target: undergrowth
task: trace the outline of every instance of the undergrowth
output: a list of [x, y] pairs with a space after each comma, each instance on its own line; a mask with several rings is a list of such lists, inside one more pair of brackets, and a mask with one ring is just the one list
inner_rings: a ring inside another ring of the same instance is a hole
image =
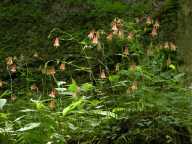
[[[4, 62], [4, 71], [8, 76], [7, 80], [0, 80], [0, 86], [2, 90], [0, 104], [1, 111], [0, 116], [0, 122], [1, 143], [29, 144], [40, 144], [87, 143], [108, 144], [115, 143], [119, 144], [128, 143], [148, 143], [173, 144], [190, 143], [191, 137], [191, 124], [192, 118], [191, 107], [191, 91], [183, 86], [181, 82], [185, 77], [185, 73], [179, 73], [178, 71], [176, 46], [173, 41], [165, 42], [159, 42], [158, 37], [158, 33], [161, 25], [159, 21], [149, 16], [126, 21], [116, 17], [110, 25], [105, 29], [93, 29], [81, 38], [75, 36], [58, 28], [54, 28], [49, 34], [48, 39], [52, 45], [48, 52], [54, 54], [60, 52], [62, 43], [69, 47], [78, 49], [77, 53], [70, 54], [70, 51], [55, 59], [50, 58], [45, 62], [37, 50], [30, 58], [23, 55], [19, 57], [13, 56], [8, 56]], [[33, 64], [33, 69], [29, 64]]]

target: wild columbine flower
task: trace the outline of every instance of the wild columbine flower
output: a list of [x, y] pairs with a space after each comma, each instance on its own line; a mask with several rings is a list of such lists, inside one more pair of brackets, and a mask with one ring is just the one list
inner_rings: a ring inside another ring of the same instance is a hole
[[112, 30], [115, 32], [117, 32], [119, 29], [116, 22], [112, 22]]
[[157, 36], [158, 32], [157, 34], [157, 30], [154, 26], [151, 33], [152, 38], [153, 37]]
[[11, 101], [15, 101], [17, 99], [16, 95], [13, 94], [11, 97]]
[[11, 64], [13, 65], [10, 65], [9, 69], [11, 73], [16, 73], [17, 69], [17, 68], [16, 64]]
[[169, 49], [169, 42], [165, 42], [164, 47], [164, 49]]
[[53, 110], [56, 108], [56, 100], [54, 99], [52, 99], [49, 104], [50, 109]]
[[134, 81], [131, 87], [132, 92], [136, 91], [138, 88], [138, 82], [136, 81]]
[[2, 88], [4, 84], [4, 83], [1, 79], [0, 81], [0, 88]]
[[115, 70], [117, 73], [120, 69], [120, 64], [118, 62], [115, 66]]
[[152, 26], [155, 27], [157, 29], [159, 29], [160, 25], [158, 20], [156, 20], [154, 25]]
[[101, 79], [106, 79], [106, 77], [105, 70], [102, 70], [100, 76]]
[[35, 91], [38, 92], [38, 88], [36, 84], [32, 84], [30, 88], [31, 88], [31, 91]]
[[136, 23], [139, 23], [140, 21], [140, 20], [137, 16], [135, 19]]
[[91, 41], [93, 44], [98, 44], [99, 42], [99, 32], [97, 32], [94, 30], [92, 30], [88, 35], [88, 37]]
[[138, 88], [138, 82], [136, 81], [134, 81], [131, 86], [128, 87], [127, 92], [128, 93], [134, 93]]
[[130, 42], [132, 40], [134, 36], [133, 32], [129, 32], [128, 35], [128, 37], [127, 37]]
[[94, 44], [98, 44], [99, 42], [99, 34], [100, 33], [96, 32], [92, 40], [93, 45]]
[[93, 31], [89, 32], [88, 37], [89, 39], [93, 39], [95, 32], [95, 30], [91, 30]]
[[172, 51], [176, 51], [176, 45], [172, 42], [169, 43], [170, 47], [171, 52]]
[[123, 30], [119, 30], [117, 35], [118, 35], [119, 38], [122, 39], [124, 38], [124, 34]]
[[55, 37], [57, 38], [54, 38], [53, 42], [53, 46], [57, 48], [58, 47], [60, 46], [60, 41], [59, 37]]
[[5, 60], [7, 65], [9, 66], [13, 64], [13, 57], [7, 57]]
[[129, 51], [128, 46], [125, 46], [123, 54], [124, 56], [128, 56], [129, 55]]
[[39, 56], [39, 55], [36, 51], [33, 55], [34, 58], [38, 58]]
[[151, 25], [153, 22], [152, 18], [150, 17], [152, 16], [148, 16], [146, 20], [146, 24], [149, 25]]
[[60, 68], [61, 71], [65, 71], [65, 63], [61, 63], [59, 68]]
[[48, 68], [47, 67], [46, 73], [47, 75], [51, 75], [54, 76], [56, 72], [54, 67], [53, 66]]
[[123, 29], [122, 31], [123, 24], [122, 20], [118, 18], [115, 18], [112, 23], [111, 25], [112, 27], [113, 34], [118, 35], [121, 39], [123, 36]]
[[113, 37], [113, 33], [111, 31], [107, 36], [107, 40], [110, 41], [112, 41]]
[[55, 88], [53, 88], [49, 95], [50, 97], [55, 98], [57, 96], [57, 92]]

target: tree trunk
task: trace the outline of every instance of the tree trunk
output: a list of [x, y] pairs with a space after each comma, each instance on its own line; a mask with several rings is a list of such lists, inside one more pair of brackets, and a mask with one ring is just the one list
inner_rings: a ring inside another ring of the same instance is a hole
[[182, 70], [188, 73], [189, 75], [192, 71], [192, 0], [180, 0], [181, 10], [178, 14], [178, 21], [177, 38], [177, 44], [179, 49], [178, 50], [179, 54], [183, 60], [184, 62], [184, 66], [183, 64]]

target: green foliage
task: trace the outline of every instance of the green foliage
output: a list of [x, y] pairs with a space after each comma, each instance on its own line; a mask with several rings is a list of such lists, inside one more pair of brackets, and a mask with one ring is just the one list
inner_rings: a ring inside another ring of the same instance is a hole
[[2, 110], [4, 106], [7, 102], [7, 100], [5, 99], [0, 99], [0, 110]]
[[[161, 34], [158, 30], [157, 36], [152, 36], [152, 31], [155, 23], [147, 24], [145, 14], [151, 11], [151, 5], [153, 1], [141, 1], [128, 6], [119, 1], [109, 0], [84, 1], [80, 0], [41, 1], [37, 0], [36, 1], [23, 3], [18, 1], [8, 7], [6, 2], [2, 2], [0, 7], [6, 6], [1, 10], [0, 18], [5, 19], [0, 25], [4, 26], [7, 33], [1, 31], [2, 35], [1, 40], [6, 43], [1, 43], [3, 57], [0, 58], [2, 67], [1, 87], [1, 99], [8, 99], [3, 101], [2, 107], [5, 105], [0, 114], [0, 142], [17, 144], [40, 143], [54, 144], [73, 143], [145, 143], [171, 143], [177, 144], [191, 142], [192, 117], [191, 90], [183, 86], [181, 82], [185, 79], [185, 73], [178, 73], [178, 66], [176, 56], [176, 47], [172, 41], [166, 44], [162, 43]], [[8, 17], [17, 18], [18, 22], [9, 32]], [[29, 22], [23, 23], [26, 16], [30, 16], [34, 23]], [[16, 47], [21, 47], [22, 52], [14, 52]], [[172, 9], [172, 1], [166, 1], [168, 6]], [[135, 20], [135, 16], [142, 16], [139, 22]], [[118, 16], [126, 18], [124, 20], [114, 17]], [[4, 55], [8, 48], [12, 48], [9, 52]], [[12, 29], [15, 35], [11, 36]], [[14, 72], [13, 66], [17, 66]], [[26, 35], [31, 38], [25, 39]], [[33, 8], [37, 11], [32, 12]], [[9, 56], [9, 59], [3, 59]], [[25, 33], [28, 28], [29, 32]], [[112, 23], [110, 21], [115, 18]], [[17, 40], [21, 38], [21, 42]]]

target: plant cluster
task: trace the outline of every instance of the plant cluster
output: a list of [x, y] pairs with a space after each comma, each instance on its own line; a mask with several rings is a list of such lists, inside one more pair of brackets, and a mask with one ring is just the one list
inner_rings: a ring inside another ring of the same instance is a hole
[[[0, 80], [0, 87], [3, 92], [1, 95], [0, 104], [1, 111], [0, 116], [0, 131], [2, 142], [7, 143], [26, 144], [30, 143], [37, 144], [42, 144], [85, 143], [83, 144], [94, 143], [108, 144], [115, 143], [119, 144], [128, 143], [154, 143], [171, 144], [187, 142], [190, 143], [191, 136], [191, 123], [192, 119], [191, 106], [191, 91], [181, 85], [180, 81], [184, 79], [185, 74], [178, 72], [177, 68], [176, 51], [177, 47], [172, 41], [159, 43], [158, 38], [158, 34], [160, 27], [160, 22], [149, 16], [128, 21], [124, 21], [120, 18], [116, 18], [112, 21], [111, 26], [108, 30], [96, 29], [91, 30], [84, 38], [79, 39], [68, 33], [56, 28], [51, 31], [48, 37], [52, 45], [50, 49], [59, 52], [62, 44], [78, 47], [79, 53], [71, 55], [69, 52], [66, 57], [51, 59], [33, 69], [28, 66], [24, 54], [20, 57], [9, 56], [5, 60], [6, 71], [9, 76], [9, 80]], [[43, 58], [36, 51], [30, 60], [34, 63]], [[19, 87], [18, 83], [23, 83]]]

